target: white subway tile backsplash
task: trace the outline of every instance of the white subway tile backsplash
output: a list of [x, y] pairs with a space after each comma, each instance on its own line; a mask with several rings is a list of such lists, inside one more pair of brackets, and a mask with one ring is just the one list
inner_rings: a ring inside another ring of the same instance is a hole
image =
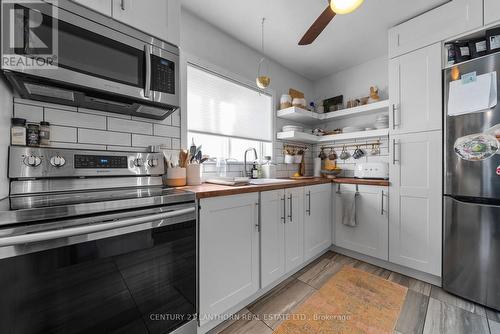
[[66, 126], [94, 129], [105, 130], [106, 128], [106, 117], [102, 116], [60, 110], [58, 109], [45, 108], [44, 111], [45, 116], [45, 120], [52, 124]]
[[50, 130], [51, 130], [50, 135], [50, 139], [51, 141], [62, 142], [67, 142], [76, 143], [77, 141], [77, 128], [69, 127], [65, 127], [61, 126], [51, 125]]
[[18, 118], [22, 118], [27, 120], [27, 122], [35, 122], [39, 123], [39, 122], [43, 121], [43, 107], [26, 104], [23, 104], [18, 103], [14, 104], [14, 117]]
[[104, 131], [85, 129], [78, 129], [78, 142], [81, 143], [92, 144], [109, 145], [124, 146], [131, 145], [131, 134], [127, 133], [114, 132], [108, 131]]
[[171, 125], [174, 126], [179, 126], [180, 128], [181, 122], [180, 112], [181, 111], [177, 110], [169, 116], [171, 119]]
[[58, 142], [50, 142], [50, 147], [60, 148], [67, 149], [72, 149], [93, 150], [101, 150], [105, 151], [106, 150], [106, 146], [102, 145], [80, 144], [76, 143]]
[[128, 119], [129, 121], [132, 117], [130, 115], [126, 115], [115, 113], [107, 112], [98, 110], [83, 108], [78, 108], [78, 112], [83, 113], [92, 114], [102, 116], [107, 116], [117, 118]]
[[161, 145], [163, 149], [164, 148], [170, 148], [172, 147], [171, 138], [152, 136], [144, 135], [132, 134], [132, 146], [137, 147], [146, 147], [152, 145]]
[[154, 135], [157, 136], [171, 137], [176, 138], [180, 138], [180, 127], [168, 126], [164, 125], [154, 124]]
[[153, 124], [149, 123], [142, 122], [130, 120], [108, 117], [107, 122], [108, 120], [107, 130], [114, 131], [123, 132], [127, 132], [139, 134], [143, 134], [152, 135], [153, 133]]
[[180, 149], [181, 144], [180, 139], [176, 138], [172, 138], [172, 149]]

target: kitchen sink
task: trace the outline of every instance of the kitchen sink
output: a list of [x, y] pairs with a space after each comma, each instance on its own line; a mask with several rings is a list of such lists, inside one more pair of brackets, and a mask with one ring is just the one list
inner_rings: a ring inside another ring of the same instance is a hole
[[255, 185], [277, 184], [281, 183], [285, 183], [290, 182], [295, 180], [289, 179], [251, 179], [249, 182], [250, 184]]

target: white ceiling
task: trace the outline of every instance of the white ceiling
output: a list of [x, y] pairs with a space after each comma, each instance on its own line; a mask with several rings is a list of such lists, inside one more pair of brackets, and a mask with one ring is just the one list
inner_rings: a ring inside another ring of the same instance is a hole
[[286, 67], [312, 80], [318, 79], [341, 70], [363, 63], [369, 60], [387, 55], [387, 30], [397, 24], [448, 1], [444, 0], [366, 0], [356, 12], [348, 15], [338, 15], [311, 46], [297, 46], [298, 41], [314, 21], [327, 6], [327, 0], [182, 0], [183, 7], [244, 43], [260, 51], [261, 18], [266, 17], [265, 34], [265, 55]]

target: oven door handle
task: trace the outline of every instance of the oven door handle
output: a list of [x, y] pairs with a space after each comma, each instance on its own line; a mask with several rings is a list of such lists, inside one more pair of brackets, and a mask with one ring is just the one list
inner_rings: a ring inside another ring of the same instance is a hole
[[195, 206], [190, 208], [180, 209], [162, 213], [121, 220], [111, 221], [113, 222], [99, 224], [82, 226], [71, 228], [54, 230], [36, 233], [5, 237], [0, 238], [0, 247], [12, 246], [22, 244], [26, 244], [51, 240], [56, 239], [88, 234], [116, 229], [156, 221], [180, 216], [196, 212]]
[[145, 63], [146, 71], [145, 76], [144, 95], [146, 98], [150, 98], [151, 92], [151, 74], [152, 76], [151, 62], [152, 46], [149, 44], [145, 44], [144, 48], [145, 56]]

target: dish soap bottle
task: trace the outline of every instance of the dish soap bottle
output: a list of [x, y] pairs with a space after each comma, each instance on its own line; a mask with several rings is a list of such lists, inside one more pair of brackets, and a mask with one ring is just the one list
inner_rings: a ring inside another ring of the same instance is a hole
[[258, 179], [259, 177], [259, 170], [257, 168], [256, 163], [253, 163], [253, 166], [251, 172], [251, 178], [254, 179]]

